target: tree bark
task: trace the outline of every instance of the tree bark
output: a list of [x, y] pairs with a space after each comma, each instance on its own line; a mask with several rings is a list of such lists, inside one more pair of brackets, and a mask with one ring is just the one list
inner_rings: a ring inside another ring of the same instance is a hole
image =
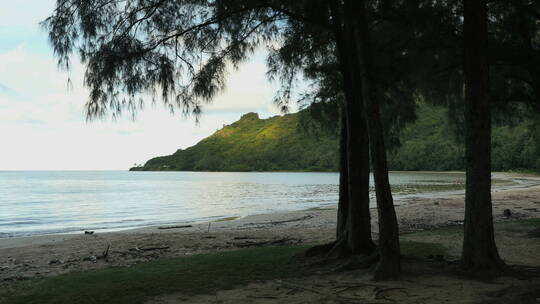
[[[347, 251], [352, 254], [371, 254], [375, 247], [371, 235], [371, 220], [369, 206], [369, 141], [362, 99], [361, 89], [359, 85], [359, 73], [351, 68], [355, 52], [354, 47], [345, 39], [347, 30], [343, 28], [341, 14], [336, 2], [331, 6], [341, 73], [343, 77], [345, 100], [342, 130], [342, 144], [341, 162], [342, 166], [340, 180], [345, 183], [345, 174], [347, 179], [347, 186], [340, 186], [340, 205], [338, 209], [337, 245], [346, 244]], [[346, 208], [344, 202], [346, 192], [347, 197]]]
[[489, 273], [500, 270], [504, 264], [500, 258], [495, 244], [492, 213], [491, 190], [491, 116], [489, 99], [487, 49], [487, 11], [486, 0], [464, 0], [464, 68], [465, 88], [466, 180], [464, 238], [461, 264], [463, 268], [476, 274]]
[[373, 59], [370, 40], [365, 3], [363, 0], [345, 0], [345, 24], [349, 24], [351, 31], [350, 41], [354, 42], [357, 50], [357, 65], [361, 78], [363, 103], [366, 110], [366, 115], [372, 164], [374, 173], [379, 221], [379, 247], [380, 259], [375, 272], [375, 279], [385, 279], [398, 277], [401, 270], [398, 224], [393, 202], [389, 180], [382, 122], [380, 112], [379, 98], [375, 82], [375, 71], [372, 63]]
[[369, 139], [365, 119], [361, 119], [365, 116], [359, 90], [353, 87], [350, 95], [354, 96], [353, 101], [348, 103], [346, 110], [347, 132], [347, 151], [348, 173], [348, 195], [349, 199], [347, 229], [349, 231], [348, 240], [348, 244], [353, 254], [364, 253], [370, 254], [375, 248], [371, 235], [371, 219], [369, 207], [369, 179], [370, 175], [369, 150]]
[[347, 127], [345, 106], [342, 104], [340, 127], [340, 145], [339, 149], [340, 157], [340, 166], [339, 189], [339, 193], [338, 210], [337, 219], [336, 240], [338, 240], [346, 238], [347, 232], [347, 226], [348, 204], [349, 200], [348, 191], [349, 182], [348, 177], [347, 145]]

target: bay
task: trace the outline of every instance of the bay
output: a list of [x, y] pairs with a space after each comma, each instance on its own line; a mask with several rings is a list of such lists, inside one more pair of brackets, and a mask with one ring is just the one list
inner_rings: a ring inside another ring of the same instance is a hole
[[[45, 234], [78, 232], [84, 230], [111, 231], [162, 224], [200, 222], [257, 214], [330, 207], [337, 205], [339, 175], [335, 173], [249, 172], [139, 172], [117, 171], [0, 171], [0, 237], [10, 237]], [[463, 189], [465, 175], [457, 173], [391, 172], [390, 178], [396, 198], [423, 192], [452, 191]]]

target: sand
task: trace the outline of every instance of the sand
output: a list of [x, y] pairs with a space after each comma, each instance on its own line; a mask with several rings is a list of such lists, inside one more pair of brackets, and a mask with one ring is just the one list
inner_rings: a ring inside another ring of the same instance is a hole
[[[15, 281], [70, 272], [130, 265], [164, 257], [172, 257], [224, 250], [232, 250], [256, 244], [268, 245], [273, 242], [291, 244], [318, 244], [332, 241], [335, 234], [336, 208], [257, 215], [217, 222], [195, 224], [190, 227], [168, 229], [158, 226], [110, 233], [53, 235], [19, 238], [0, 239], [0, 288]], [[436, 276], [414, 275], [398, 282], [370, 285], [368, 276], [365, 272], [332, 273], [299, 279], [294, 282], [261, 282], [230, 291], [218, 292], [220, 303], [236, 303], [242, 299], [257, 303], [264, 303], [286, 301], [293, 303], [312, 303], [317, 299], [323, 299], [328, 303], [367, 301], [378, 303], [390, 303], [383, 298], [400, 298], [406, 293], [410, 303], [436, 303], [455, 298], [455, 290], [461, 290], [463, 303], [472, 303], [485, 295], [512, 284], [517, 292], [531, 284], [540, 284], [539, 280], [525, 281], [509, 278], [501, 278], [496, 284], [477, 282], [469, 284], [461, 278]], [[430, 196], [409, 197], [398, 201], [396, 209], [403, 238], [424, 241], [437, 241], [449, 248], [451, 256], [458, 257], [461, 250], [461, 239], [457, 236], [431, 240], [429, 235], [420, 237], [405, 233], [462, 224], [464, 209], [463, 193], [441, 193]], [[540, 218], [540, 185], [523, 188], [503, 188], [493, 191], [493, 212], [495, 221], [508, 221], [521, 218]], [[540, 266], [540, 239], [523, 240], [521, 236], [506, 233], [497, 235], [501, 256], [508, 262], [531, 266]], [[157, 303], [175, 303], [186, 297], [179, 295], [167, 295], [151, 301]], [[521, 178], [540, 183], [540, 177], [497, 173], [497, 178]], [[217, 297], [213, 294], [189, 299], [189, 303], [212, 303]], [[375, 238], [377, 233], [377, 221], [376, 210], [372, 210], [372, 224]], [[106, 260], [98, 258], [109, 248]], [[505, 209], [511, 210], [512, 216], [508, 217], [503, 214]], [[323, 296], [313, 290], [321, 291], [328, 296]], [[298, 283], [305, 288], [294, 288]], [[342, 282], [349, 282], [350, 287]]]

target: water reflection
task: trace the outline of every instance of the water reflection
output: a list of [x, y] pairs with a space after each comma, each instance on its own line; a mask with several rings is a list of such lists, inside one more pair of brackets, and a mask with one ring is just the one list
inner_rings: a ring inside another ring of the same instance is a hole
[[[179, 222], [186, 222], [263, 213], [317, 208], [337, 204], [338, 190], [338, 173], [229, 173], [187, 172], [51, 172], [41, 171], [37, 172], [0, 172], [0, 237], [104, 229], [118, 229]], [[464, 176], [460, 174], [404, 173], [391, 173], [390, 179], [396, 196], [427, 191], [437, 191], [462, 188]]]

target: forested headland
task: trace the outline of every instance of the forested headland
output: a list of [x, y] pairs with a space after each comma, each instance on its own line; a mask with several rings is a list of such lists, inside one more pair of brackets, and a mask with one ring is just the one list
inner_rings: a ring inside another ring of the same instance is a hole
[[[328, 132], [316, 124], [306, 124], [305, 121], [312, 119], [307, 110], [296, 113], [262, 119], [255, 113], [249, 113], [242, 116], [240, 120], [224, 127], [195, 145], [185, 149], [180, 149], [171, 155], [157, 157], [149, 160], [144, 166], [131, 168], [132, 171], [314, 171], [338, 171], [338, 132]], [[417, 119], [406, 126], [398, 135], [394, 145], [388, 152], [389, 169], [393, 170], [428, 171], [443, 171], [464, 170], [464, 152], [463, 137], [452, 121], [445, 107], [419, 102], [417, 106]], [[494, 171], [540, 171], [540, 123], [530, 118], [517, 121], [500, 121], [495, 124], [493, 130], [493, 160], [492, 167]]]

